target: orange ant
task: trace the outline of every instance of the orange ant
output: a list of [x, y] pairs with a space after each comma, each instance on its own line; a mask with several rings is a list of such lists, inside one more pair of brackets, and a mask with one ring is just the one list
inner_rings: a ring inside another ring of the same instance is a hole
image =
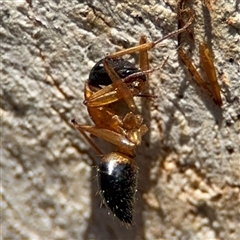
[[[206, 76], [210, 84], [210, 88], [202, 78], [189, 58], [181, 46], [181, 34], [182, 36], [181, 32], [178, 36], [178, 47], [179, 45], [178, 53], [181, 59], [198, 84], [201, 86], [210, 97], [218, 106], [222, 106], [222, 99], [220, 93], [220, 88], [217, 79], [215, 68], [213, 63], [213, 59], [211, 55], [210, 51], [206, 43], [202, 41], [199, 45], [199, 54], [202, 67], [206, 74]], [[183, 21], [182, 12], [186, 11], [182, 9], [184, 4], [186, 0], [180, 0], [177, 4], [178, 26], [180, 30], [182, 25], [184, 25]], [[210, 1], [206, 1], [205, 3], [209, 3], [208, 6], [207, 4], [209, 10], [210, 9], [209, 5]], [[190, 38], [194, 38], [193, 37], [189, 31]]]
[[[78, 124], [73, 118], [72, 122], [79, 131], [89, 142], [102, 157], [102, 160], [98, 166], [97, 173], [100, 192], [104, 202], [117, 217], [122, 221], [128, 224], [132, 224], [132, 220], [134, 199], [137, 189], [137, 180], [138, 170], [134, 160], [136, 147], [141, 144], [142, 137], [148, 130], [147, 126], [143, 123], [143, 119], [141, 115], [137, 113], [137, 108], [134, 100], [134, 96], [140, 96], [146, 87], [147, 75], [154, 70], [149, 69], [148, 51], [164, 40], [179, 34], [187, 29], [193, 21], [193, 16], [189, 20], [182, 28], [175, 31], [158, 40], [151, 42], [147, 42], [145, 36], [141, 36], [139, 45], [114, 53], [100, 60], [92, 69], [90, 73], [89, 78], [85, 85], [85, 99], [84, 103], [87, 107], [88, 112], [95, 126], [87, 126]], [[92, 141], [86, 133], [88, 133], [103, 139], [116, 146], [116, 151], [104, 155], [102, 152]], [[135, 53], [139, 52], [140, 69], [136, 68], [133, 64], [123, 59], [123, 55]]]

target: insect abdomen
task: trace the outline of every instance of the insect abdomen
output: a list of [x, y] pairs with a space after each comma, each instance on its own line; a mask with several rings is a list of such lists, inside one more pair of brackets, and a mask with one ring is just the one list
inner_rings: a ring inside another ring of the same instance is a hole
[[[119, 153], [111, 153], [99, 164], [98, 171], [98, 180], [101, 194], [103, 198], [105, 203], [116, 216], [122, 221], [128, 223], [132, 223], [133, 208], [134, 200], [135, 195], [137, 186], [137, 176], [138, 170], [136, 166], [130, 161], [126, 160], [126, 158], [122, 159], [122, 155], [119, 155]], [[110, 158], [110, 161], [106, 161], [106, 158]]]

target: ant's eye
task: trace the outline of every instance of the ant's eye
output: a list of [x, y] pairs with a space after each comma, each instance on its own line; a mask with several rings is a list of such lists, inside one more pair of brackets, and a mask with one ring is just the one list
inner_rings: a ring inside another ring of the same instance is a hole
[[134, 68], [135, 69], [127, 69], [119, 70], [118, 73], [120, 75], [126, 77], [134, 73], [138, 72], [138, 69]]
[[94, 66], [92, 71], [105, 71], [104, 66], [102, 58], [100, 61], [95, 64], [95, 66]]
[[103, 61], [101, 60], [95, 65], [94, 69], [97, 70], [102, 70], [104, 68]]
[[99, 164], [98, 171], [98, 179], [100, 191], [105, 203], [116, 216], [121, 220], [127, 223], [131, 223], [132, 221], [133, 206], [135, 193], [136, 193], [137, 181], [137, 176], [138, 170], [136, 166], [125, 156], [118, 153], [111, 153], [104, 157], [103, 161]]

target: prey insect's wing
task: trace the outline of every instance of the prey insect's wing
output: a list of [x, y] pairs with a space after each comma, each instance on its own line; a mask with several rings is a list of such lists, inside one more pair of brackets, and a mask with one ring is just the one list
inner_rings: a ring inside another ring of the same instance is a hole
[[213, 98], [214, 102], [219, 106], [223, 105], [222, 104], [222, 99], [220, 93], [220, 88], [217, 79], [215, 68], [213, 62], [212, 55], [211, 57], [210, 51], [206, 43], [202, 42], [199, 45], [199, 51], [201, 63], [203, 68], [205, 72], [211, 87]]

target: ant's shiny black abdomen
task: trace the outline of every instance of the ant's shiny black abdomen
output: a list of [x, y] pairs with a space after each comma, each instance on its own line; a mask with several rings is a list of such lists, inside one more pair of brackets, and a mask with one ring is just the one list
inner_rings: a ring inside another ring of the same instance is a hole
[[131, 159], [127, 160], [126, 156], [121, 157], [118, 153], [113, 152], [104, 157], [103, 161], [99, 164], [98, 169], [98, 179], [100, 191], [105, 203], [116, 216], [122, 221], [130, 224], [132, 223], [133, 209], [134, 200], [137, 186], [137, 179], [138, 169], [135, 164], [133, 164]]

